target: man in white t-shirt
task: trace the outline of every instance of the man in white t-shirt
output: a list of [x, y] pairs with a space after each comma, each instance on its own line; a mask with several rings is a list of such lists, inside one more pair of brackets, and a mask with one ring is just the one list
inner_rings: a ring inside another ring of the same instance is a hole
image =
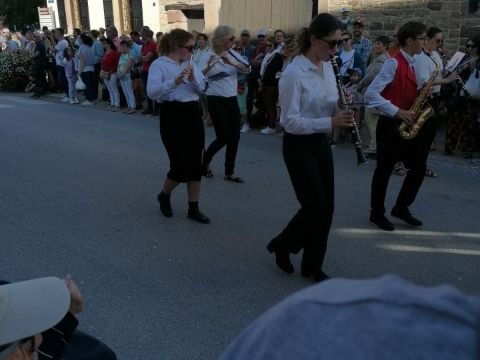
[[64, 31], [61, 27], [54, 30], [54, 36], [58, 43], [55, 46], [55, 60], [57, 68], [57, 74], [58, 72], [57, 79], [58, 85], [60, 89], [66, 91], [66, 96], [61, 100], [64, 102], [68, 102], [69, 100], [67, 82], [64, 66], [62, 65], [62, 61], [64, 57], [64, 50], [69, 47], [68, 41], [64, 39]]

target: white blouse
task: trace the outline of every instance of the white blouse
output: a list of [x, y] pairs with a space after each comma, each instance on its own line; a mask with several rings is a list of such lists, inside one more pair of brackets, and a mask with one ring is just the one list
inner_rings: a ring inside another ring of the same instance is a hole
[[[414, 57], [415, 61], [413, 65], [414, 66], [417, 83], [418, 88], [422, 88], [429, 79], [433, 73], [437, 69], [435, 64], [439, 64], [439, 72], [437, 75], [436, 79], [442, 79], [443, 65], [442, 59], [439, 54], [434, 50], [429, 57], [422, 52], [421, 54], [415, 54]], [[441, 89], [441, 85], [434, 85], [433, 88], [433, 94], [439, 94]]]
[[323, 62], [323, 67], [320, 69], [303, 55], [297, 55], [286, 69], [282, 75], [279, 82], [279, 102], [281, 110], [280, 123], [286, 132], [291, 134], [302, 135], [317, 133], [331, 133], [332, 129], [332, 117], [341, 110], [338, 108], [337, 101], [339, 97], [336, 85], [335, 77], [332, 66], [329, 62]]
[[150, 66], [147, 85], [147, 93], [149, 98], [160, 103], [167, 101], [189, 102], [199, 100], [199, 95], [205, 88], [206, 84], [204, 75], [196, 65], [192, 63], [195, 79], [193, 82], [189, 81], [176, 85], [175, 78], [180, 74], [182, 70], [188, 66], [189, 60], [179, 64], [167, 56], [162, 56], [154, 61]]
[[[224, 63], [223, 59], [219, 59], [215, 64], [210, 71], [209, 71], [204, 75], [208, 78], [209, 85], [206, 91], [206, 96], [237, 97], [237, 73], [238, 69], [232, 65]], [[238, 62], [231, 54], [227, 54], [227, 56], [232, 63]], [[207, 59], [209, 59], [211, 55], [217, 55], [211, 50]], [[242, 56], [233, 50], [232, 50], [239, 59]]]

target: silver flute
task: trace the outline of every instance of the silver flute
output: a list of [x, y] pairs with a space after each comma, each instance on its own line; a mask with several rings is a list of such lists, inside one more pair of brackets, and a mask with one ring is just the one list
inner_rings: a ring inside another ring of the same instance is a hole
[[[193, 57], [194, 53], [192, 53], [189, 60], [188, 64], [186, 68], [190, 67], [191, 66], [193, 61]], [[185, 84], [187, 83], [189, 75], [184, 75], [183, 82]]]

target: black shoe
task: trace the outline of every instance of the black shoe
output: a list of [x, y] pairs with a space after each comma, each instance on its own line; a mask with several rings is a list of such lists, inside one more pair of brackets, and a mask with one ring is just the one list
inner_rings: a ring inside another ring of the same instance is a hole
[[190, 210], [189, 208], [188, 213], [188, 218], [192, 219], [200, 223], [206, 224], [210, 223], [210, 219], [205, 215], [197, 208], [197, 209]]
[[143, 115], [148, 115], [152, 114], [153, 111], [152, 110], [147, 108], [147, 109], [144, 110], [140, 113]]
[[414, 226], [422, 226], [423, 222], [419, 220], [412, 216], [412, 215], [408, 209], [408, 208], [401, 210], [396, 206], [394, 206], [391, 212], [391, 215], [395, 217], [399, 218], [406, 222], [408, 224]]
[[283, 271], [289, 274], [291, 274], [295, 271], [293, 265], [290, 260], [288, 251], [282, 251], [274, 248], [271, 241], [270, 243], [267, 247], [267, 250], [271, 253], [275, 253], [276, 261], [276, 265]]
[[157, 199], [159, 203], [162, 214], [166, 217], [172, 217], [173, 213], [170, 202], [170, 196], [166, 194], [162, 192], [157, 195]]
[[313, 277], [313, 280], [317, 283], [321, 282], [322, 281], [330, 279], [330, 277], [321, 270], [315, 271], [314, 271], [307, 267], [302, 264], [301, 273], [303, 277], [309, 278]]
[[371, 215], [369, 219], [370, 223], [377, 226], [381, 229], [388, 231], [394, 231], [395, 228], [393, 224], [382, 214], [383, 215]]

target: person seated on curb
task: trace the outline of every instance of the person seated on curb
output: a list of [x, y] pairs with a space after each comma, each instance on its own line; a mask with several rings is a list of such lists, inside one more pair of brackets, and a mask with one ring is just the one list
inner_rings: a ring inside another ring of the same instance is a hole
[[451, 286], [445, 285], [430, 288], [416, 285], [393, 275], [387, 275], [377, 279], [354, 280], [346, 279], [331, 279], [293, 294], [258, 318], [237, 337], [218, 360], [267, 360], [293, 359], [312, 360], [330, 359], [341, 360], [402, 360], [406, 359], [429, 360], [478, 360], [480, 345], [480, 296], [467, 296]]
[[84, 301], [78, 288], [71, 277], [67, 276], [64, 280], [54, 277], [48, 277], [13, 283], [0, 282], [0, 360], [40, 359], [60, 359], [66, 345], [70, 340], [78, 324], [75, 315], [82, 311], [84, 306]]

